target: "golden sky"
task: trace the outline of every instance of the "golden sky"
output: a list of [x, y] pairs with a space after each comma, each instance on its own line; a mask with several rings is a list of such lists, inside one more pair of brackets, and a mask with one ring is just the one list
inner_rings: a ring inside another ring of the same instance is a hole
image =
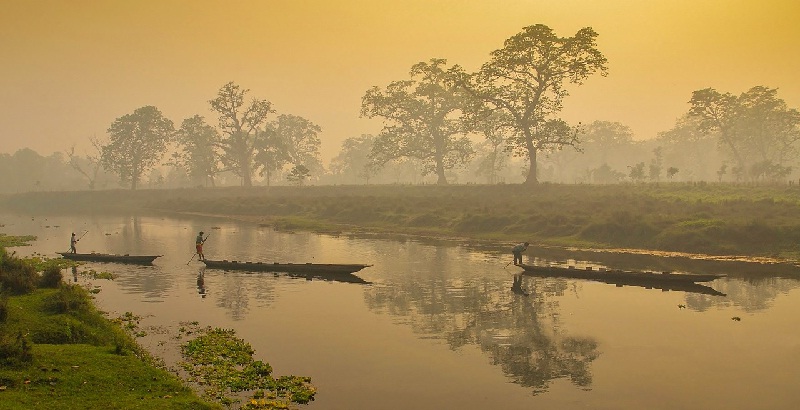
[[570, 36], [586, 25], [598, 32], [598, 47], [608, 59], [609, 75], [590, 77], [582, 87], [571, 87], [562, 116], [570, 122], [617, 121], [632, 127], [637, 139], [648, 139], [673, 126], [675, 119], [687, 111], [692, 91], [708, 87], [737, 94], [757, 85], [777, 88], [790, 107], [800, 108], [800, 0], [229, 0], [0, 0], [0, 152], [12, 153], [26, 146], [46, 155], [75, 146], [78, 153], [89, 153], [88, 137], [106, 138], [106, 129], [117, 118], [145, 105], [155, 105], [178, 126], [183, 119], [200, 113], [214, 126], [217, 120], [207, 104], [229, 80], [251, 90], [251, 96], [271, 101], [278, 113], [300, 115], [322, 126], [323, 156], [325, 163], [338, 151], [344, 138], [380, 131], [378, 121], [359, 118], [360, 100], [368, 88], [407, 78], [412, 64], [439, 57], [474, 71], [506, 40], [527, 25], [548, 24], [559, 36]]

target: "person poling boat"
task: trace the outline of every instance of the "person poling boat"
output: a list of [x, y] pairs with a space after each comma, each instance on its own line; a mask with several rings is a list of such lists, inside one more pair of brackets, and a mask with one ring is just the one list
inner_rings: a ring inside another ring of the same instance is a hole
[[522, 264], [522, 253], [528, 249], [529, 243], [525, 242], [516, 245], [512, 248], [513, 260], [514, 265], [518, 266]]
[[77, 238], [75, 233], [73, 232], [71, 236], [70, 243], [70, 253], [74, 253], [73, 254], [77, 253], [76, 249], [76, 245], [79, 240], [83, 238], [88, 231], [85, 231], [81, 236], [80, 238]]
[[203, 245], [208, 238], [210, 234], [205, 236], [205, 238], [203, 237], [204, 233], [203, 231], [200, 231], [196, 238], [196, 254], [201, 261], [205, 259], [203, 251]]

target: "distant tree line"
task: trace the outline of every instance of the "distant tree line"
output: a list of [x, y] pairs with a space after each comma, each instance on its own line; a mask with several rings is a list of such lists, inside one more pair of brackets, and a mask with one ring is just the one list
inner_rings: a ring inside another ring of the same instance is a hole
[[383, 127], [377, 135], [365, 134], [345, 139], [339, 152], [325, 168], [319, 156], [321, 127], [306, 118], [277, 111], [269, 100], [249, 97], [249, 90], [229, 81], [207, 103], [217, 122], [212, 126], [200, 113], [182, 121], [178, 127], [155, 106], [144, 106], [114, 120], [107, 130], [108, 139], [90, 138], [93, 151], [79, 156], [73, 148], [45, 158], [28, 149], [0, 156], [0, 167], [7, 182], [0, 189], [5, 192], [48, 189], [158, 188], [238, 185], [245, 186], [279, 184], [378, 184], [519, 183], [531, 185], [541, 182], [609, 184], [627, 182], [700, 181], [773, 183], [793, 179], [800, 136], [800, 113], [778, 97], [777, 90], [758, 85], [738, 96], [709, 88], [692, 92], [687, 112], [676, 121], [674, 127], [649, 140], [636, 140], [630, 127], [618, 122], [598, 120], [584, 124], [570, 124], [559, 118], [569, 84], [579, 85], [594, 73], [607, 74], [606, 59], [596, 47], [597, 32], [585, 27], [571, 37], [558, 37], [547, 25], [531, 25], [505, 41], [476, 72], [471, 73], [438, 57], [412, 65], [408, 78], [368, 89], [362, 98], [361, 116], [382, 119]]

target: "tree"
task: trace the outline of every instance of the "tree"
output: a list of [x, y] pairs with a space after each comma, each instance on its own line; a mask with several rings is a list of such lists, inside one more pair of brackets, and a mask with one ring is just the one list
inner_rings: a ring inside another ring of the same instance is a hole
[[233, 82], [229, 82], [219, 89], [216, 99], [209, 100], [212, 110], [219, 114], [219, 126], [223, 135], [220, 142], [222, 151], [221, 161], [237, 175], [242, 178], [242, 184], [248, 187], [252, 186], [252, 174], [254, 170], [254, 154], [260, 138], [266, 137], [258, 130], [267, 123], [268, 114], [274, 113], [271, 102], [265, 100], [253, 99], [248, 103], [245, 102], [245, 96], [250, 90], [241, 88]]
[[341, 151], [331, 161], [330, 169], [332, 173], [339, 176], [345, 181], [363, 179], [367, 185], [371, 177], [375, 175], [375, 170], [370, 166], [369, 153], [371, 152], [374, 140], [374, 136], [368, 134], [364, 134], [358, 137], [349, 137], [343, 141]]
[[603, 121], [597, 120], [587, 125], [581, 134], [581, 139], [585, 142], [584, 148], [600, 154], [600, 162], [605, 164], [608, 160], [608, 153], [624, 145], [629, 144], [633, 141], [633, 133], [630, 127], [619, 122]]
[[303, 186], [304, 182], [310, 175], [310, 170], [306, 166], [302, 165], [295, 165], [287, 176], [287, 179], [291, 182], [298, 185]]
[[667, 178], [671, 180], [679, 171], [679, 169], [675, 167], [669, 167], [666, 172], [666, 174]]
[[303, 165], [321, 171], [322, 167], [319, 157], [319, 150], [321, 143], [318, 135], [321, 131], [321, 127], [302, 117], [294, 115], [282, 114], [275, 120], [268, 123], [263, 133], [263, 137], [259, 139], [256, 148], [255, 160], [257, 167], [261, 169], [260, 175], [265, 176], [268, 185], [273, 173], [282, 169], [286, 164]]
[[384, 127], [374, 142], [371, 159], [375, 165], [382, 165], [392, 160], [404, 157], [420, 159], [423, 165], [423, 175], [436, 174], [438, 184], [448, 184], [445, 171], [465, 164], [473, 154], [470, 141], [465, 135], [464, 112], [468, 97], [454, 82], [453, 71], [445, 70], [446, 59], [432, 59], [428, 62], [421, 62], [413, 65], [410, 71], [411, 80], [392, 82], [383, 90], [373, 86], [362, 98], [361, 115], [369, 118], [380, 117], [384, 118]]
[[220, 135], [216, 129], [206, 123], [204, 117], [196, 115], [183, 121], [180, 128], [177, 132], [177, 140], [182, 149], [176, 160], [183, 165], [192, 179], [196, 181], [209, 182], [211, 186], [215, 186], [214, 177], [219, 171], [220, 156], [217, 150], [220, 145]]
[[645, 170], [644, 172], [645, 162], [640, 162], [633, 166], [628, 166], [629, 170], [629, 176], [633, 182], [639, 182], [645, 179]]
[[[753, 171], [757, 169], [761, 175], [770, 163], [778, 170], [785, 169], [788, 162], [797, 158], [798, 154], [797, 143], [800, 138], [800, 111], [788, 108], [784, 100], [777, 97], [777, 90], [761, 86], [756, 86], [737, 97], [729, 93], [721, 93], [711, 88], [702, 89], [692, 93], [690, 115], [699, 118], [699, 130], [705, 133], [718, 132], [718, 141], [735, 163], [734, 167], [741, 174], [748, 170]], [[751, 173], [749, 177], [758, 177]]]
[[81, 158], [75, 155], [75, 149], [74, 145], [66, 152], [69, 166], [75, 170], [87, 179], [89, 189], [92, 190], [95, 188], [99, 172], [101, 168], [101, 162], [102, 148], [100, 143], [96, 137], [90, 137], [90, 141], [96, 152], [94, 155], [88, 155], [84, 158]]
[[507, 133], [511, 131], [507, 126], [508, 120], [503, 118], [503, 112], [494, 112], [486, 116], [473, 127], [475, 131], [483, 135], [485, 139], [482, 143], [478, 144], [478, 151], [479, 155], [478, 164], [475, 174], [481, 176], [486, 176], [488, 184], [493, 184], [497, 183], [497, 175], [507, 164], [508, 156]]
[[519, 33], [506, 40], [503, 48], [493, 51], [489, 62], [485, 63], [478, 72], [469, 76], [461, 76], [459, 83], [475, 97], [485, 102], [489, 109], [502, 111], [507, 114], [514, 132], [509, 142], [513, 145], [517, 154], [525, 156], [529, 161], [526, 184], [537, 184], [537, 154], [543, 150], [575, 146], [578, 141], [574, 132], [560, 132], [554, 134], [550, 131], [563, 131], [559, 124], [564, 122], [553, 118], [562, 108], [562, 101], [569, 94], [564, 87], [565, 82], [580, 85], [589, 76], [598, 71], [603, 75], [607, 73], [606, 59], [596, 47], [597, 32], [590, 28], [583, 28], [572, 37], [557, 37], [549, 27], [540, 24], [526, 27]]
[[175, 131], [173, 122], [166, 118], [155, 106], [147, 106], [136, 109], [132, 114], [127, 114], [116, 119], [107, 131], [110, 137], [110, 143], [101, 147], [101, 163], [104, 168], [117, 174], [123, 184], [129, 184], [132, 190], [136, 189], [142, 176], [160, 161], [166, 151], [167, 145], [171, 140]]

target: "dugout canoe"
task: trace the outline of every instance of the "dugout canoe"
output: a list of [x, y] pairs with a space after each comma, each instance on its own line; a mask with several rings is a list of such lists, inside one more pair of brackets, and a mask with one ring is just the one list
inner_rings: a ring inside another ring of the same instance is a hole
[[316, 279], [329, 280], [352, 283], [370, 283], [353, 274], [372, 265], [360, 264], [331, 264], [309, 263], [248, 262], [244, 261], [212, 260], [207, 259], [202, 261], [208, 268], [233, 271], [264, 272], [284, 273], [296, 277], [303, 277], [309, 279]]
[[153, 261], [162, 255], [131, 255], [127, 254], [123, 255], [98, 253], [80, 253], [58, 252], [63, 258], [78, 261], [105, 262], [135, 264], [147, 265], [152, 264]]
[[713, 274], [700, 274], [665, 272], [635, 271], [617, 270], [588, 267], [580, 269], [573, 266], [533, 265], [522, 264], [518, 266], [524, 270], [523, 274], [527, 276], [548, 277], [591, 280], [619, 286], [635, 286], [655, 289], [683, 291], [721, 296], [725, 296], [725, 294], [700, 283], [713, 281], [725, 277], [725, 275]]

